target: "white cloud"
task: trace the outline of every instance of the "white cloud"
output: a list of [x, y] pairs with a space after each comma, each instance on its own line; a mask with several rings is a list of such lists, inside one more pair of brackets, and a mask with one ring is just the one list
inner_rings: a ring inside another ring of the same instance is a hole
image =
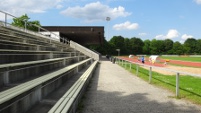
[[168, 35], [167, 33], [166, 38], [170, 39], [175, 38], [179, 36], [179, 32], [178, 31], [174, 29], [170, 29], [168, 32]]
[[156, 38], [154, 39], [165, 39], [167, 37], [163, 35], [158, 35], [154, 37]]
[[184, 34], [184, 36], [183, 34], [181, 38], [184, 40], [188, 39], [189, 38], [193, 38], [193, 36], [191, 35]]
[[121, 30], [125, 29], [130, 30], [134, 30], [138, 29], [139, 26], [138, 23], [132, 23], [128, 21], [125, 22], [120, 24], [116, 24], [112, 27], [116, 30]]
[[8, 13], [13, 15], [16, 16], [22, 16], [20, 15], [27, 13], [25, 14], [32, 13], [42, 13], [47, 12], [45, 11], [52, 8], [56, 8], [62, 1], [63, 0], [1, 0], [0, 4], [2, 12], [3, 11], [8, 12]]
[[146, 33], [140, 33], [137, 35], [142, 36], [146, 36], [148, 34]]
[[160, 34], [162, 35], [158, 35], [154, 38], [159, 39], [171, 39], [179, 37], [179, 32], [175, 29], [170, 29], [166, 35]]
[[194, 0], [197, 4], [201, 4], [201, 0]]
[[183, 34], [181, 38], [184, 40], [188, 39], [189, 38], [193, 38], [193, 36], [191, 35], [184, 34], [184, 36]]
[[75, 18], [83, 19], [83, 21], [87, 22], [102, 21], [106, 21], [106, 17], [108, 17], [108, 16], [112, 19], [114, 19], [120, 17], [126, 17], [132, 14], [130, 13], [125, 11], [124, 7], [120, 6], [118, 7], [112, 8], [107, 5], [102, 4], [99, 2], [93, 2], [95, 3], [91, 3], [84, 5], [86, 6], [80, 7], [82, 6], [69, 7], [65, 10], [60, 13], [63, 14], [63, 15]]
[[194, 38], [192, 37], [194, 36], [185, 34], [181, 36], [180, 44], [181, 42], [182, 44], [189, 38]]
[[63, 8], [63, 6], [59, 4], [59, 5], [56, 6], [57, 9], [59, 9]]

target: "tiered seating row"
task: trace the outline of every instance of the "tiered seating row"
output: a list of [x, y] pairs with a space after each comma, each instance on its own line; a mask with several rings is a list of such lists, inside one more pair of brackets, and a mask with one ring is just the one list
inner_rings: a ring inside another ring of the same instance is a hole
[[[17, 112], [23, 112], [30, 108], [32, 105], [41, 100], [41, 98], [42, 98], [54, 90], [62, 84], [62, 81], [65, 82], [66, 77], [70, 76], [72, 74], [71, 70], [73, 70], [73, 74], [74, 73], [78, 72], [82, 67], [82, 66], [86, 66], [86, 65], [91, 63], [92, 61], [92, 59], [90, 58], [77, 63], [76, 63], [61, 69], [56, 71], [52, 73], [47, 74], [30, 81], [26, 82], [15, 87], [14, 87], [2, 92], [0, 92], [0, 109], [1, 107], [0, 112], [12, 112], [9, 110], [14, 110]], [[22, 110], [20, 103], [24, 105]], [[67, 73], [70, 72], [71, 72], [71, 74]], [[14, 107], [15, 109], [12, 108]]]

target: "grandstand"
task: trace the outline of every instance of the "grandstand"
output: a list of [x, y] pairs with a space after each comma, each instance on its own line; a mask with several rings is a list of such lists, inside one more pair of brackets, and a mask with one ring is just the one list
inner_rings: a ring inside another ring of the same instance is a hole
[[[69, 39], [63, 39], [63, 42], [60, 41], [61, 37], [55, 38], [49, 37], [37, 32], [30, 31], [26, 29], [22, 28], [18, 28], [11, 25], [6, 21], [0, 21], [0, 88], [0, 113], [18, 113], [35, 112], [36, 108], [38, 113], [51, 112], [49, 113], [60, 112], [72, 112], [76, 109], [77, 105], [81, 98], [97, 64], [99, 60], [99, 54], [96, 53], [73, 41]], [[10, 16], [15, 17], [5, 12], [1, 11], [1, 13], [5, 14], [5, 17]], [[63, 105], [68, 106], [68, 107], [63, 108]], [[51, 32], [48, 33], [52, 34]]]

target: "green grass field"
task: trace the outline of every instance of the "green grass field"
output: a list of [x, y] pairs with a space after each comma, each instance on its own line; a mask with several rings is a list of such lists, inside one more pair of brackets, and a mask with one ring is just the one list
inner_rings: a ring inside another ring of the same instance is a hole
[[164, 59], [177, 60], [188, 61], [197, 62], [201, 62], [201, 57], [176, 57], [168, 56], [170, 57], [164, 56], [160, 56], [160, 58]]
[[[185, 76], [183, 75], [181, 76], [180, 77], [180, 93], [179, 97], [175, 97], [175, 98], [179, 98], [188, 100], [194, 103], [201, 105], [201, 78], [189, 76]], [[152, 79], [151, 84], [155, 85], [159, 87], [167, 89], [172, 92], [175, 93], [176, 85], [176, 75], [166, 75], [160, 74], [156, 72], [152, 72]], [[139, 77], [148, 82], [149, 80], [149, 70], [139, 67], [139, 72], [138, 77]], [[130, 70], [130, 68], [128, 65], [127, 67], [123, 66], [121, 67], [126, 68], [124, 69], [131, 71], [134, 75], [136, 75], [136, 65], [134, 64], [132, 64], [132, 69]]]

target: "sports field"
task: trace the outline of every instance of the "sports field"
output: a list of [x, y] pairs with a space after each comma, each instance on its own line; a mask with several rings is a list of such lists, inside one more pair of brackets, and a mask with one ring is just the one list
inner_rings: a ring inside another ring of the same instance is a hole
[[[145, 65], [155, 66], [158, 67], [162, 67], [170, 69], [177, 71], [187, 72], [190, 73], [197, 74], [201, 74], [201, 63], [200, 61], [201, 57], [159, 57], [159, 62], [155, 62], [153, 65], [150, 61], [149, 63], [149, 57], [145, 57]], [[125, 60], [127, 60], [131, 61], [135, 63], [142, 63], [137, 59], [138, 57], [136, 56], [132, 58], [126, 57], [128, 56], [122, 56], [124, 57], [119, 57]], [[153, 70], [162, 74], [168, 75], [172, 75], [174, 73], [170, 72], [156, 69]], [[167, 59], [168, 59], [168, 61], [166, 65], [164, 64]]]

